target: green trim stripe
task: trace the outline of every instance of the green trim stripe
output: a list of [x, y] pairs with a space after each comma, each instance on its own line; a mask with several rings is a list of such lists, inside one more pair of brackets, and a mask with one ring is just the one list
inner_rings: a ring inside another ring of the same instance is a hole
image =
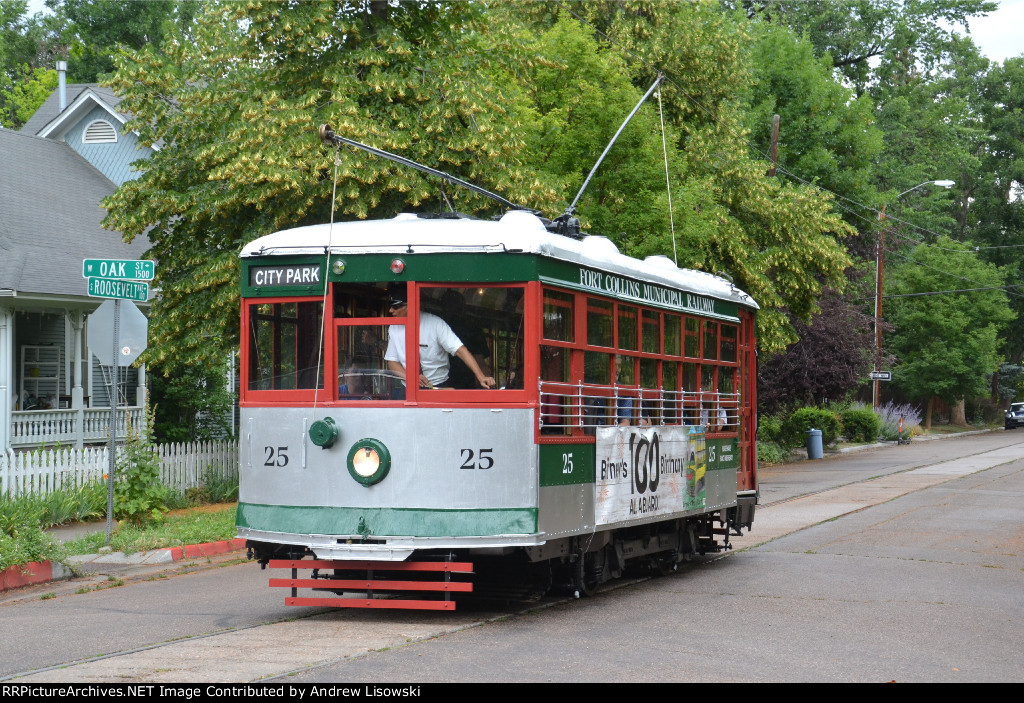
[[321, 506], [291, 506], [245, 503], [239, 502], [235, 526], [270, 532], [347, 536], [412, 537], [471, 537], [510, 534], [537, 534], [537, 508], [479, 509], [460, 510], [417, 508], [364, 508]]

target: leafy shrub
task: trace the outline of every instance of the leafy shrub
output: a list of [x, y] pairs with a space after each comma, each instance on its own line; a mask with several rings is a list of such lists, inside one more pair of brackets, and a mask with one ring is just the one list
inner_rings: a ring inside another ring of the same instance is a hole
[[803, 446], [806, 442], [806, 432], [811, 429], [821, 429], [823, 445], [833, 445], [839, 436], [840, 426], [839, 417], [833, 412], [819, 408], [805, 407], [797, 410], [783, 424], [782, 440], [785, 446], [792, 447]]
[[0, 571], [13, 566], [36, 562], [59, 559], [63, 553], [62, 549], [53, 538], [36, 525], [20, 525], [11, 532], [0, 531]]
[[788, 449], [775, 442], [761, 441], [759, 440], [756, 445], [757, 449], [757, 458], [759, 463], [768, 464], [777, 464], [784, 463], [788, 458], [790, 453]]
[[783, 421], [781, 417], [777, 415], [761, 415], [758, 419], [757, 438], [759, 442], [779, 444], [782, 440], [783, 426]]
[[106, 516], [108, 487], [105, 481], [97, 480], [85, 484], [77, 488], [74, 492], [77, 502], [76, 519], [80, 521], [86, 521]]
[[0, 495], [0, 533], [11, 535], [19, 528], [25, 526], [40, 525], [44, 515], [45, 509], [38, 497], [28, 494], [22, 494], [17, 496]]
[[118, 479], [114, 488], [114, 513], [118, 520], [124, 520], [139, 526], [162, 519], [171, 490], [160, 482], [160, 463], [150, 443], [129, 422], [126, 442], [118, 462]]
[[843, 434], [849, 441], [860, 442], [873, 442], [878, 438], [881, 427], [881, 420], [870, 408], [854, 406], [843, 411], [841, 415]]
[[919, 426], [922, 418], [919, 409], [909, 404], [894, 404], [890, 402], [878, 409], [881, 422], [880, 436], [887, 441], [896, 441], [899, 435], [899, 424], [901, 416], [903, 417], [904, 431], [919, 433]]

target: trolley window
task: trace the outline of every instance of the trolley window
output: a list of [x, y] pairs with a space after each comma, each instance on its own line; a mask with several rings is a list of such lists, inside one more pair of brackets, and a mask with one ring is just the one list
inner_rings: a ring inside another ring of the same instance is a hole
[[323, 388], [324, 370], [320, 355], [323, 324], [322, 301], [291, 301], [287, 302], [261, 302], [248, 304], [249, 333], [248, 338], [248, 390], [256, 391], [271, 390], [290, 390]]
[[717, 330], [718, 326], [717, 323], [709, 321], [703, 321], [704, 333], [703, 358], [712, 360], [718, 358]]
[[613, 347], [613, 303], [587, 297], [587, 345], [609, 347]]
[[333, 312], [335, 320], [336, 337], [338, 401], [372, 401], [402, 399], [402, 380], [400, 375], [389, 369], [385, 357], [391, 334], [394, 330], [404, 331], [404, 325], [397, 323], [393, 314], [395, 304], [407, 303], [407, 284], [393, 284], [390, 289], [384, 283], [344, 284], [335, 283], [333, 289]]
[[545, 288], [543, 306], [543, 335], [545, 339], [572, 343], [575, 339], [574, 330], [574, 315], [575, 299], [574, 295]]
[[638, 339], [638, 330], [637, 319], [638, 311], [636, 307], [618, 304], [618, 347], [625, 350], [634, 351], [638, 351], [637, 337]]
[[721, 355], [720, 357], [723, 362], [737, 362], [737, 341], [738, 329], [736, 325], [722, 324], [720, 330]]
[[700, 348], [699, 331], [700, 321], [694, 318], [686, 317], [684, 324], [684, 355], [689, 358], [699, 358], [700, 354]]
[[643, 352], [657, 354], [661, 354], [661, 340], [660, 315], [657, 311], [645, 310], [642, 311], [642, 332]]
[[[524, 319], [525, 286], [450, 287], [430, 286], [420, 289], [420, 317], [419, 362], [420, 372], [429, 382], [428, 388], [472, 390], [482, 389], [476, 372], [469, 361], [473, 362], [483, 376], [494, 378], [496, 390], [523, 389]], [[459, 351], [464, 346], [471, 359], [466, 359]]]

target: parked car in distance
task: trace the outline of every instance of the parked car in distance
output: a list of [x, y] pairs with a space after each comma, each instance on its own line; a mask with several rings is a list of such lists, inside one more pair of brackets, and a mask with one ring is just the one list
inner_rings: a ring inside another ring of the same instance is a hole
[[1012, 428], [1024, 426], [1024, 402], [1016, 402], [1011, 404], [1009, 408], [1005, 413], [1004, 425], [1007, 430]]

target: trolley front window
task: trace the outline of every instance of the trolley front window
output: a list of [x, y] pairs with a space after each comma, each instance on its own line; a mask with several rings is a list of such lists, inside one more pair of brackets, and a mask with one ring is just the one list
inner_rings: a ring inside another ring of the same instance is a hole
[[[442, 333], [430, 332], [431, 325], [445, 333], [450, 330], [459, 346], [465, 347], [483, 376], [494, 378], [497, 390], [524, 389], [524, 286], [504, 286], [455, 287], [425, 286], [420, 289], [420, 370], [429, 369], [432, 376], [428, 376], [432, 387], [442, 389], [481, 390], [481, 385], [474, 370], [452, 349], [437, 352], [442, 358], [436, 360], [429, 358], [431, 340]], [[563, 329], [563, 334], [571, 334], [571, 310], [569, 310], [567, 327]], [[429, 325], [430, 315], [435, 319]]]
[[370, 401], [397, 400], [404, 397], [403, 377], [390, 369], [385, 358], [391, 332], [397, 330], [400, 337], [405, 328], [390, 312], [397, 307], [408, 306], [407, 286], [403, 284], [365, 283], [347, 284], [335, 283], [333, 287], [333, 311], [336, 334], [338, 401]]
[[323, 322], [321, 301], [255, 302], [248, 306], [249, 331], [248, 340], [248, 389], [253, 391], [268, 390], [291, 390], [323, 388], [324, 371], [320, 354]]

